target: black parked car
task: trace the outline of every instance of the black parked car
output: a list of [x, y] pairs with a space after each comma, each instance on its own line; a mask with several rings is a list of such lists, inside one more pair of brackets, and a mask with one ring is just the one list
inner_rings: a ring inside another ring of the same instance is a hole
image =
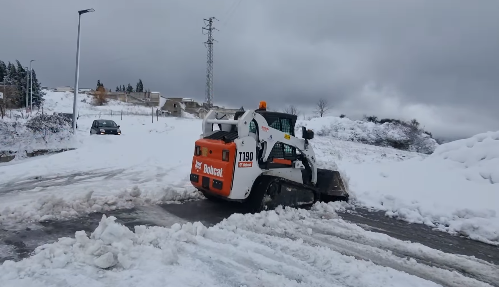
[[120, 126], [115, 123], [114, 121], [110, 120], [94, 120], [92, 126], [90, 130], [90, 135], [94, 134], [101, 135], [107, 134], [120, 135], [121, 133]]

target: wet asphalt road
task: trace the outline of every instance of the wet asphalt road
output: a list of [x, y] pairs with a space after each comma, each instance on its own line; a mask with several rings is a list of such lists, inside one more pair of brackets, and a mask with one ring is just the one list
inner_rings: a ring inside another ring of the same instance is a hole
[[[373, 212], [363, 209], [356, 209], [355, 211], [339, 212], [340, 217], [346, 220], [357, 224], [367, 230], [386, 234], [395, 238], [419, 243], [444, 252], [472, 256], [499, 266], [499, 247], [433, 230], [427, 226], [419, 224], [411, 224], [387, 217], [381, 212]], [[136, 225], [149, 225], [170, 227], [173, 223], [181, 223], [199, 221], [206, 226], [213, 226], [232, 214], [237, 212], [241, 213], [245, 212], [236, 204], [200, 200], [176, 204], [169, 204], [154, 206], [145, 206], [129, 209], [107, 212], [105, 216], [115, 216], [118, 222], [130, 228]], [[20, 260], [29, 256], [36, 247], [47, 243], [51, 243], [62, 237], [74, 237], [75, 231], [84, 230], [90, 234], [98, 225], [103, 213], [92, 213], [87, 216], [63, 221], [47, 221], [25, 226], [0, 226], [0, 263], [6, 260]]]

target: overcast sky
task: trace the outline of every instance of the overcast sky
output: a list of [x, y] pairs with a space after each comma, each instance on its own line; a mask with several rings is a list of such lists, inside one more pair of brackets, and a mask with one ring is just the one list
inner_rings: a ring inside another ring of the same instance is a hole
[[318, 98], [327, 98], [332, 108], [328, 114], [358, 118], [365, 114], [406, 119], [416, 118], [428, 130], [441, 137], [463, 137], [499, 128], [499, 1], [495, 0], [364, 0], [212, 0], [208, 1], [124, 0], [89, 1], [45, 0], [2, 0], [0, 22], [0, 59], [6, 61], [20, 60], [26, 66], [31, 58], [36, 60], [33, 65], [42, 84], [51, 87], [74, 84], [78, 10], [92, 8], [97, 11], [82, 16], [80, 78], [80, 87], [94, 88], [99, 78], [107, 88], [130, 83], [134, 86], [141, 77], [145, 87], [171, 97], [189, 97], [204, 101], [206, 64], [206, 36], [202, 35], [203, 18], [217, 17], [214, 50], [215, 104], [235, 107], [256, 108], [260, 100], [266, 100], [270, 108], [280, 109], [290, 103], [312, 112]]

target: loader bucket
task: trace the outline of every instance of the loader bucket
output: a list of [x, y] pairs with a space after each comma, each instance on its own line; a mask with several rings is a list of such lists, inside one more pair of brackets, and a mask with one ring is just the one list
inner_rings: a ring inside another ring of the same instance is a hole
[[334, 170], [318, 169], [317, 172], [317, 187], [319, 190], [320, 196], [319, 200], [324, 202], [335, 201], [339, 200], [348, 201], [349, 195], [347, 191], [343, 180], [339, 172]]

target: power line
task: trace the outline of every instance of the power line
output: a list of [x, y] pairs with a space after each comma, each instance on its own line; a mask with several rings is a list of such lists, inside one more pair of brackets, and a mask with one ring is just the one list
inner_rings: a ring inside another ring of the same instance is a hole
[[206, 85], [205, 97], [206, 106], [210, 109], [213, 105], [213, 42], [215, 41], [212, 34], [213, 30], [218, 30], [213, 25], [213, 20], [219, 20], [214, 17], [207, 18], [209, 19], [204, 19], [205, 23], [205, 27], [202, 27], [202, 31], [203, 35], [208, 35], [208, 38], [206, 42], [204, 42], [205, 46], [208, 48], [207, 57]]
[[241, 5], [242, 0], [237, 1], [239, 2], [233, 2], [234, 5], [230, 8], [229, 12], [227, 13], [224, 21], [222, 25], [224, 26], [228, 25], [227, 24], [234, 14], [239, 7], [240, 3]]

